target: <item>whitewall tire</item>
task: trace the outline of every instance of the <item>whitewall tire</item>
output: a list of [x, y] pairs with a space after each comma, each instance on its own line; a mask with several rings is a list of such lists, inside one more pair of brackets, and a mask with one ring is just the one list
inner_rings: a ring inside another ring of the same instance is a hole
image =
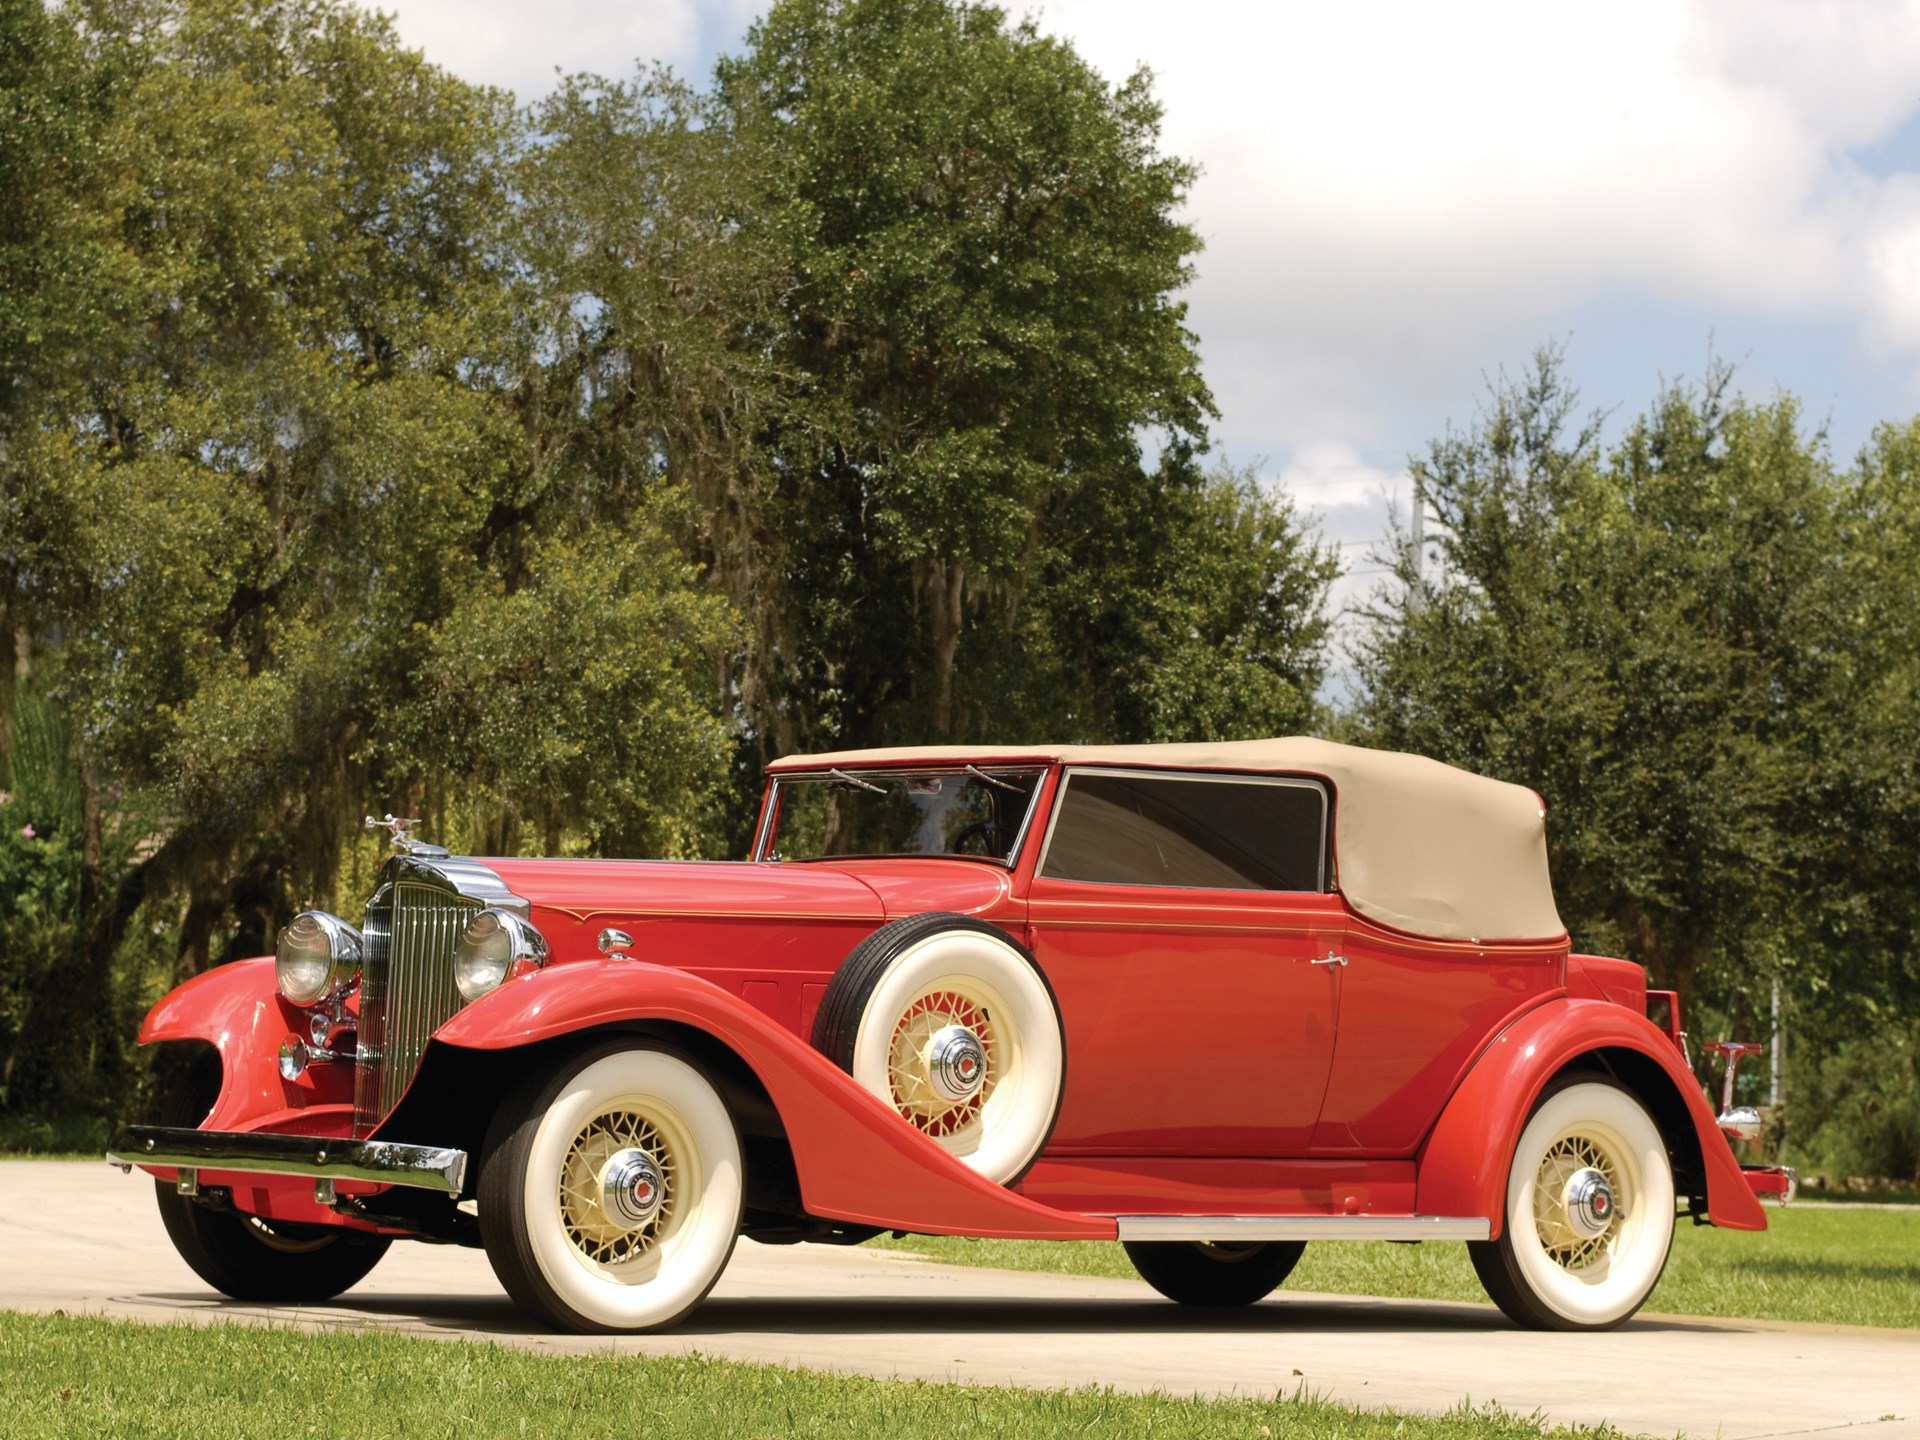
[[1490, 1296], [1510, 1318], [1531, 1328], [1590, 1330], [1617, 1326], [1638, 1310], [1658, 1283], [1670, 1252], [1675, 1226], [1675, 1190], [1670, 1156], [1660, 1129], [1639, 1099], [1609, 1080], [1580, 1076], [1549, 1090], [1533, 1110], [1514, 1149], [1500, 1239], [1469, 1245], [1475, 1267]]
[[816, 1021], [813, 1042], [867, 1090], [893, 1106], [912, 1125], [984, 1177], [1002, 1185], [1018, 1179], [1039, 1155], [1057, 1118], [1064, 1078], [1064, 1038], [1054, 997], [1030, 956], [997, 927], [956, 915], [929, 913], [884, 926], [853, 951], [832, 978]]
[[549, 1075], [533, 1077], [504, 1102], [489, 1137], [479, 1190], [480, 1225], [489, 1259], [505, 1288], [521, 1307], [558, 1328], [595, 1332], [636, 1332], [672, 1325], [702, 1301], [727, 1265], [739, 1230], [744, 1196], [743, 1158], [735, 1124], [722, 1097], [701, 1071], [680, 1056], [625, 1039], [574, 1056]]

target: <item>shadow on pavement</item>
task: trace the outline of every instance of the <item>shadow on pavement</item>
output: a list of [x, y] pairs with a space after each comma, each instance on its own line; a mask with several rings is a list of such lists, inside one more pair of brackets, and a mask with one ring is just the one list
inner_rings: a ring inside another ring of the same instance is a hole
[[[970, 1297], [824, 1297], [816, 1298], [710, 1298], [670, 1335], [785, 1334], [821, 1336], [996, 1334], [1231, 1335], [1329, 1333], [1492, 1333], [1516, 1329], [1492, 1308], [1428, 1302], [1271, 1300], [1251, 1307], [1211, 1310], [1152, 1300], [1057, 1299]], [[205, 1292], [131, 1294], [125, 1300], [236, 1320], [361, 1325], [520, 1339], [558, 1336], [528, 1319], [507, 1297], [372, 1294], [346, 1295], [322, 1306], [278, 1307], [221, 1301]], [[1691, 1332], [1727, 1329], [1724, 1323], [1702, 1325], [1666, 1318], [1638, 1318], [1621, 1328], [1628, 1333]], [[1591, 1343], [1593, 1336], [1572, 1336], [1572, 1340]]]

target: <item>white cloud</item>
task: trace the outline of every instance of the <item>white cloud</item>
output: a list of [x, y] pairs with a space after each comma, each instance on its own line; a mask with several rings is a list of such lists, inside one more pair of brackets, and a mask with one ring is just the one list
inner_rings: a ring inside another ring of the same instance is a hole
[[752, 0], [544, 0], [386, 0], [378, 6], [394, 16], [397, 30], [407, 44], [424, 51], [431, 61], [469, 80], [512, 90], [524, 102], [537, 99], [552, 88], [556, 74], [588, 71], [617, 78], [632, 74], [638, 62], [665, 62], [690, 78], [700, 79], [715, 37], [733, 46], [765, 4]]
[[1289, 496], [1303, 509], [1330, 511], [1381, 508], [1389, 498], [1403, 495], [1409, 479], [1405, 471], [1390, 472], [1368, 463], [1352, 445], [1334, 441], [1321, 441], [1298, 446], [1271, 483]]
[[[1474, 405], [1480, 376], [1571, 330], [1575, 313], [1621, 315], [1613, 345], [1632, 345], [1630, 314], [1682, 314], [1738, 357], [1759, 324], [1819, 326], [1850, 365], [1920, 369], [1920, 175], [1878, 175], [1851, 156], [1920, 117], [1920, 0], [1632, 0], [1563, 4], [1526, 0], [1359, 0], [1337, 5], [1246, 5], [1243, 0], [1187, 0], [1173, 17], [1162, 0], [1011, 0], [1116, 82], [1145, 60], [1166, 110], [1164, 146], [1205, 166], [1188, 211], [1207, 244], [1190, 300], [1228, 454], [1301, 455], [1330, 436], [1390, 464]], [[629, 74], [636, 59], [661, 60], [700, 80], [717, 50], [736, 49], [765, 0], [552, 0], [397, 0], [400, 34], [455, 72], [536, 98], [562, 69]], [[1810, 360], [1799, 373], [1747, 376], [1764, 393], [1776, 381], [1822, 398], [1872, 389], [1873, 373], [1837, 376]], [[1673, 355], [1641, 342], [1646, 391], [1594, 396], [1597, 403], [1640, 402]]]
[[1189, 0], [1172, 26], [1158, 0], [1049, 0], [1028, 10], [1115, 80], [1146, 59], [1166, 107], [1165, 146], [1205, 165], [1190, 211], [1207, 244], [1191, 306], [1229, 431], [1250, 429], [1264, 446], [1292, 446], [1332, 432], [1366, 445], [1397, 438], [1390, 418], [1408, 405], [1470, 395], [1473, 376], [1551, 336], [1573, 308], [1610, 292], [1740, 312], [1832, 317], [1893, 351], [1920, 354], [1920, 210], [1907, 177], [1873, 178], [1849, 162], [1847, 151], [1889, 134], [1920, 108], [1920, 4], [1625, 0], [1600, 6], [1493, 0], [1473, 5], [1371, 4], [1260, 7]]
[[1364, 627], [1360, 613], [1381, 586], [1393, 584], [1381, 559], [1392, 519], [1407, 523], [1411, 483], [1406, 470], [1391, 471], [1369, 463], [1350, 443], [1322, 440], [1297, 446], [1286, 464], [1266, 484], [1292, 500], [1325, 541], [1336, 547], [1342, 568], [1329, 593], [1327, 607], [1334, 620], [1336, 647], [1328, 695], [1343, 698], [1352, 687], [1344, 651]]

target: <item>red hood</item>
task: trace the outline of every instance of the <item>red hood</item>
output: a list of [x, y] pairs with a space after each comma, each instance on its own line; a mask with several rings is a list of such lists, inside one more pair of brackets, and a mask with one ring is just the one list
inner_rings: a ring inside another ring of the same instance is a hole
[[984, 912], [1001, 904], [1010, 891], [1010, 873], [996, 865], [964, 860], [914, 858], [910, 859], [872, 859], [824, 862], [834, 870], [860, 880], [880, 898], [888, 918], [938, 911], [965, 914]]
[[850, 876], [828, 867], [740, 862], [675, 862], [638, 860], [490, 858], [482, 861], [500, 875], [510, 889], [536, 907], [583, 921], [613, 922], [620, 917], [708, 915], [742, 918], [802, 918], [880, 920], [886, 917], [875, 891]]
[[[705, 972], [717, 963], [747, 964], [750, 957], [781, 953], [780, 966], [831, 970], [857, 940], [890, 918], [932, 911], [980, 913], [1004, 901], [1010, 883], [1006, 871], [976, 862], [927, 859], [760, 863], [489, 858], [484, 861], [512, 891], [532, 905], [532, 921], [547, 937], [556, 959], [592, 959], [601, 928], [620, 927], [636, 939], [633, 953], [643, 958]], [[718, 932], [717, 926], [737, 927], [731, 935]]]
[[971, 913], [991, 908], [1007, 896], [1010, 877], [1000, 868], [967, 861], [932, 859], [870, 859], [803, 863], [701, 862], [488, 858], [482, 862], [498, 873], [512, 891], [537, 907], [584, 921], [605, 916], [678, 915], [879, 920], [936, 910]]

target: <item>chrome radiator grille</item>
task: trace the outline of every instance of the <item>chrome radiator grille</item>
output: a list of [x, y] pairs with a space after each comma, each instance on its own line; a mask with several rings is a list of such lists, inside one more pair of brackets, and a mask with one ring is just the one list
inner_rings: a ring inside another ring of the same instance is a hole
[[355, 1135], [369, 1134], [399, 1100], [413, 1078], [431, 1034], [464, 1005], [453, 979], [452, 956], [455, 940], [481, 901], [453, 893], [443, 884], [427, 883], [402, 875], [382, 887], [367, 909], [355, 1091]]

